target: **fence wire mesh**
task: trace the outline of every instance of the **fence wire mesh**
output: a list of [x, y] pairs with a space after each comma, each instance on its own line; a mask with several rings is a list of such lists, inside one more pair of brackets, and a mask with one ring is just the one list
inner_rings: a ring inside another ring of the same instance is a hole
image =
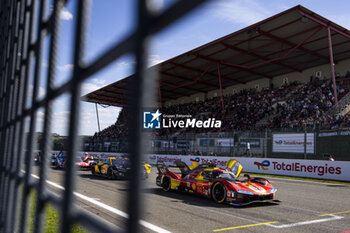
[[[60, 51], [58, 44], [58, 39], [61, 34], [60, 29], [60, 14], [69, 1], [65, 0], [14, 0], [3, 0], [0, 4], [0, 74], [1, 78], [0, 89], [0, 213], [0, 232], [28, 232], [28, 226], [30, 194], [33, 190], [37, 193], [35, 203], [34, 232], [43, 232], [45, 204], [50, 204], [56, 207], [61, 213], [60, 232], [71, 232], [74, 224], [82, 225], [91, 232], [140, 232], [140, 220], [141, 192], [139, 178], [139, 165], [142, 154], [142, 143], [140, 115], [145, 103], [145, 74], [147, 70], [145, 62], [148, 55], [148, 39], [150, 35], [157, 33], [198, 6], [206, 0], [179, 0], [161, 12], [153, 11], [146, 0], [140, 0], [136, 2], [137, 8], [133, 16], [137, 25], [136, 30], [120, 42], [116, 43], [89, 64], [84, 63], [84, 45], [86, 41], [86, 29], [90, 4], [88, 0], [77, 0], [72, 2], [76, 5], [72, 59], [74, 64], [72, 75], [66, 82], [56, 88], [53, 84], [56, 77], [57, 57]], [[80, 93], [82, 82], [103, 69], [125, 54], [133, 54], [136, 60], [135, 75], [130, 90], [130, 107], [131, 117], [129, 121], [130, 129], [129, 144], [134, 145], [130, 152], [133, 175], [129, 183], [128, 213], [129, 217], [126, 229], [111, 227], [85, 211], [77, 207], [74, 197], [75, 183], [74, 155], [79, 147], [78, 137], [80, 109]], [[69, 135], [63, 195], [58, 195], [50, 191], [47, 186], [48, 158], [51, 148], [51, 142], [50, 138], [53, 113], [52, 107], [53, 101], [65, 94], [69, 94]], [[44, 109], [43, 136], [43, 142], [40, 147], [43, 160], [39, 167], [39, 179], [34, 179], [32, 175], [34, 142], [37, 125], [37, 117], [39, 109]], [[44, 58], [44, 44], [45, 40], [49, 40], [48, 71], [43, 75], [41, 71]], [[45, 98], [38, 99], [42, 79], [46, 83]], [[28, 105], [29, 92], [31, 92], [31, 98]]]

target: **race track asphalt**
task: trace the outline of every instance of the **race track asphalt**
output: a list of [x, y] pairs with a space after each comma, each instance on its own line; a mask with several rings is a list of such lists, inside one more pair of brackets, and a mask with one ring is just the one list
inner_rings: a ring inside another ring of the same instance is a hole
[[[174, 232], [262, 232], [331, 232], [336, 233], [350, 230], [350, 186], [334, 184], [273, 178], [267, 178], [278, 190], [275, 203], [256, 203], [242, 207], [235, 207], [225, 204], [216, 204], [212, 200], [189, 194], [174, 192], [164, 192], [155, 184], [156, 170], [154, 166], [149, 178], [143, 182], [143, 212], [142, 219], [146, 221], [147, 227], [141, 228], [145, 232], [165, 231]], [[118, 227], [123, 228], [126, 221], [125, 217], [122, 217], [119, 211], [126, 212], [126, 203], [128, 192], [126, 180], [108, 180], [104, 178], [92, 176], [90, 171], [77, 171], [76, 192], [82, 196], [90, 198], [90, 200], [77, 197], [77, 204], [94, 215], [101, 218], [108, 224], [114, 224]], [[48, 180], [63, 186], [64, 171], [50, 169]], [[53, 186], [48, 185], [55, 193], [60, 191]], [[94, 202], [106, 204], [109, 208], [98, 205]], [[34, 174], [38, 172], [36, 167]]]

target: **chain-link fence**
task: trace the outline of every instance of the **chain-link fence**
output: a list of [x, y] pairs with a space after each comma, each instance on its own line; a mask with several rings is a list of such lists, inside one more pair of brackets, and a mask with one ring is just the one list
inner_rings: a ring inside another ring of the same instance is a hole
[[[147, 153], [164, 154], [198, 155], [211, 156], [228, 156], [263, 157], [288, 158], [295, 159], [325, 159], [324, 154], [330, 154], [339, 160], [350, 160], [350, 147], [347, 142], [350, 138], [350, 130], [346, 128], [342, 129], [330, 129], [326, 130], [318, 129], [300, 129], [295, 129], [252, 131], [241, 131], [225, 132], [203, 133], [198, 134], [186, 133], [180, 135], [162, 136], [147, 135], [151, 139], [145, 146]], [[104, 138], [86, 138], [84, 141], [84, 151], [109, 152], [127, 152], [128, 144], [127, 140], [106, 137]], [[312, 139], [311, 143], [314, 150], [307, 151], [304, 143], [304, 139], [308, 134]], [[285, 141], [286, 144], [290, 144], [292, 148], [284, 149], [278, 149], [278, 140]], [[301, 144], [299, 151], [293, 153], [293, 147], [297, 146], [297, 143]]]
[[[42, 232], [44, 223], [44, 206], [49, 203], [60, 210], [61, 215], [60, 232], [70, 232], [75, 223], [83, 225], [92, 232], [114, 232], [119, 231], [103, 223], [97, 218], [77, 207], [74, 198], [75, 182], [74, 155], [79, 147], [78, 135], [80, 114], [80, 93], [82, 82], [103, 69], [125, 54], [133, 54], [135, 58], [135, 75], [130, 84], [129, 93], [131, 97], [129, 104], [130, 116], [129, 123], [130, 127], [129, 144], [134, 145], [129, 151], [132, 163], [132, 175], [129, 182], [128, 209], [128, 219], [127, 228], [120, 231], [135, 232], [139, 232], [140, 204], [139, 164], [142, 154], [141, 122], [139, 117], [147, 99], [145, 95], [146, 85], [145, 78], [148, 42], [148, 37], [160, 31], [204, 2], [204, 0], [179, 0], [161, 12], [155, 11], [150, 8], [150, 1], [142, 0], [137, 1], [137, 8], [134, 14], [134, 20], [137, 24], [135, 31], [120, 42], [116, 43], [89, 64], [84, 63], [85, 59], [84, 48], [89, 7], [89, 0], [77, 0], [72, 2], [76, 5], [74, 15], [75, 19], [72, 61], [74, 66], [71, 77], [64, 83], [56, 88], [53, 84], [56, 77], [57, 57], [61, 49], [58, 45], [58, 38], [61, 34], [60, 29], [60, 14], [69, 1], [65, 0], [3, 0], [0, 4], [0, 63], [1, 67], [0, 102], [1, 113], [0, 126], [0, 232], [27, 232], [28, 228], [29, 208], [29, 193], [34, 190], [36, 194], [36, 207], [34, 217], [34, 232]], [[50, 138], [53, 115], [52, 106], [53, 101], [65, 94], [69, 94], [69, 122], [66, 169], [64, 174], [64, 193], [59, 196], [50, 191], [46, 184], [48, 169], [48, 155], [52, 148]], [[33, 179], [32, 174], [34, 143], [39, 108], [44, 110], [43, 139], [41, 144], [42, 162], [39, 168], [39, 180]], [[48, 41], [48, 69], [44, 76], [41, 71], [44, 53], [44, 41]], [[46, 83], [45, 97], [38, 100], [40, 83]], [[156, 81], [148, 77], [147, 84]], [[32, 92], [31, 99], [27, 101], [30, 92]]]

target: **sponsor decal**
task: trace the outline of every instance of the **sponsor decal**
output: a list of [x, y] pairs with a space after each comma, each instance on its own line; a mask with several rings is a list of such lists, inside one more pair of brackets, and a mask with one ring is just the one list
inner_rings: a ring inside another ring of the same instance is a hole
[[200, 162], [200, 158], [198, 157], [194, 158], [196, 159], [189, 159], [191, 160], [189, 161]]
[[266, 171], [269, 170], [269, 167], [272, 163], [272, 168], [273, 170], [282, 171], [299, 172], [314, 173], [318, 175], [318, 176], [322, 176], [326, 174], [331, 174], [340, 175], [342, 172], [341, 167], [328, 166], [328, 164], [322, 165], [305, 165], [301, 163], [297, 162], [293, 163], [289, 163], [273, 161], [271, 163], [269, 160], [265, 160], [261, 162], [262, 163], [255, 161], [253, 165], [257, 165], [259, 171], [261, 169]]
[[[297, 153], [304, 153], [305, 147], [306, 146], [306, 153], [310, 154], [314, 154], [315, 153], [314, 138], [314, 133], [307, 133], [306, 135], [302, 133], [288, 133], [284, 134], [273, 134], [273, 152]], [[305, 135], [306, 137], [306, 145], [305, 143]]]
[[254, 164], [258, 166], [258, 170], [260, 170], [260, 168], [263, 170], [268, 170], [268, 168], [270, 165], [270, 161], [266, 160], [262, 161], [261, 163], [257, 162], [254, 162]]
[[280, 145], [284, 143], [283, 142], [282, 140], [278, 140], [276, 141], [275, 142], [275, 143]]
[[317, 175], [322, 176], [326, 174], [334, 174], [339, 175], [342, 173], [341, 168], [342, 167], [338, 167], [328, 166], [328, 164], [316, 166], [317, 165], [304, 165], [298, 162], [294, 163], [277, 162], [273, 161], [272, 163], [273, 165], [273, 169], [276, 170], [290, 171], [297, 172], [316, 173]]
[[153, 155], [151, 156], [149, 156], [149, 160], [153, 162], [155, 162], [157, 160], [157, 156]]
[[250, 183], [247, 183], [247, 186], [252, 190], [258, 193], [266, 193], [266, 190], [260, 187], [254, 185]]
[[227, 160], [210, 159], [209, 159], [201, 158], [202, 164], [213, 164], [218, 166], [222, 166], [225, 167], [226, 165]]
[[[294, 141], [282, 140], [278, 140], [274, 142], [279, 145], [285, 144], [283, 145], [304, 145], [304, 142], [298, 141], [292, 140]], [[312, 143], [310, 142], [305, 143], [308, 145], [312, 145]]]

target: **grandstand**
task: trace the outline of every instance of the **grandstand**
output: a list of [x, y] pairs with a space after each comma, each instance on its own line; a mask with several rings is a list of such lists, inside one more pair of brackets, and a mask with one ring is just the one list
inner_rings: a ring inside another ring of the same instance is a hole
[[[167, 147], [173, 151], [183, 153], [185, 149], [192, 153], [196, 151], [203, 152], [200, 141], [202, 137], [213, 138], [225, 137], [234, 138], [236, 143], [243, 142], [249, 138], [259, 139], [259, 149], [254, 150], [257, 155], [267, 155], [269, 151], [267, 132], [274, 130], [296, 132], [344, 129], [350, 127], [348, 108], [350, 101], [350, 31], [299, 5], [274, 16], [156, 65], [160, 75], [158, 93], [158, 106], [163, 114], [190, 114], [198, 119], [210, 117], [223, 120], [221, 129], [163, 129], [155, 131], [154, 140], [167, 141]], [[106, 140], [117, 149], [127, 147], [121, 146], [128, 131], [126, 124], [128, 96], [128, 84], [133, 75], [84, 96], [84, 100], [92, 103], [116, 106], [123, 108], [115, 124], [95, 134], [89, 143], [93, 145]], [[244, 150], [223, 148], [215, 149], [207, 147], [205, 152], [244, 154]], [[175, 143], [183, 139], [188, 145], [176, 151]], [[251, 132], [257, 132], [252, 138]]]

